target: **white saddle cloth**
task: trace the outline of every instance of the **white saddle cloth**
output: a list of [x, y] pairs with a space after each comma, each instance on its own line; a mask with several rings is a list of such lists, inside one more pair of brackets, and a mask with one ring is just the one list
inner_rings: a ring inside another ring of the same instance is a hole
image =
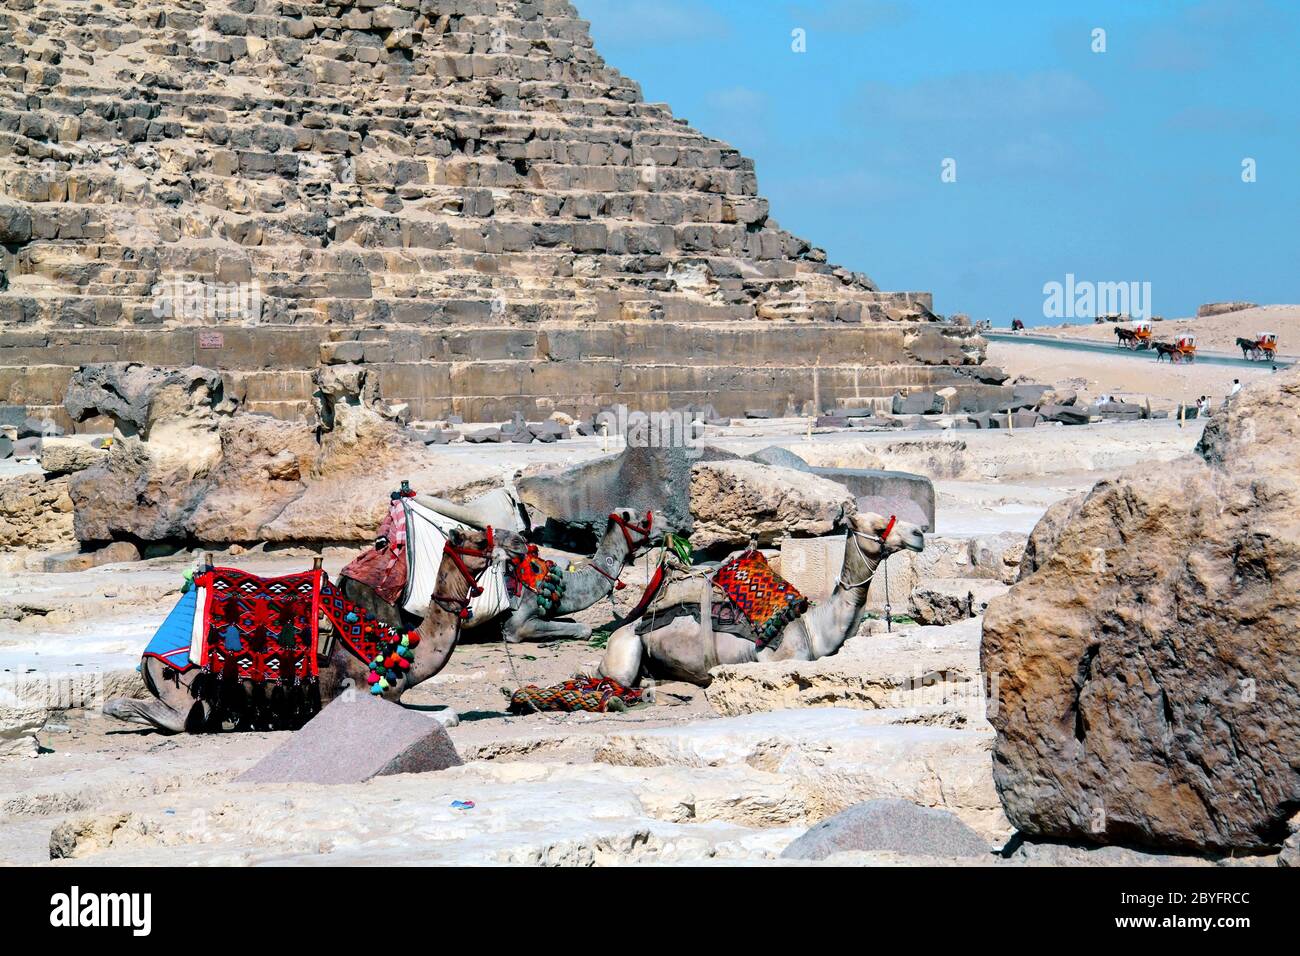
[[[404, 610], [422, 616], [426, 613], [434, 593], [448, 535], [456, 528], [469, 530], [469, 526], [440, 514], [408, 498], [403, 500], [407, 521], [407, 583], [400, 600]], [[492, 564], [483, 573], [477, 582], [484, 592], [471, 600], [470, 607], [471, 616], [462, 627], [471, 628], [485, 624], [510, 608], [509, 596], [505, 580], [506, 554], [493, 555]]]

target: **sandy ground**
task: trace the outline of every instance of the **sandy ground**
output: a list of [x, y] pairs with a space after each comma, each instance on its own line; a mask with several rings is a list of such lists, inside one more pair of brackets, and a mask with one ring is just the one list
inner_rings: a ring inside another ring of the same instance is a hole
[[1267, 364], [1256, 368], [1196, 363], [1174, 365], [1156, 361], [1153, 353], [1145, 352], [1111, 357], [1101, 353], [1068, 351], [1047, 346], [1016, 342], [994, 341], [989, 344], [988, 362], [1004, 369], [1014, 378], [1056, 385], [1076, 390], [1085, 402], [1105, 393], [1139, 404], [1150, 398], [1153, 409], [1168, 409], [1182, 403], [1193, 405], [1199, 396], [1206, 394], [1216, 405], [1228, 392], [1235, 378], [1244, 385], [1273, 374]]
[[[267, 787], [232, 783], [233, 778], [291, 735], [261, 734], [171, 737], [106, 720], [91, 709], [54, 710], [40, 734], [41, 756], [0, 758], [0, 863], [48, 862], [52, 837], [79, 862], [111, 864], [394, 863], [769, 863], [803, 830], [844, 806], [886, 794], [953, 811], [996, 847], [1011, 833], [993, 791], [987, 722], [945, 690], [922, 702], [857, 699], [837, 691], [773, 712], [762, 693], [803, 700], [799, 674], [760, 680], [752, 712], [721, 708], [699, 688], [673, 682], [655, 687], [653, 703], [623, 714], [509, 716], [504, 693], [524, 683], [549, 684], [594, 667], [602, 651], [583, 640], [505, 647], [494, 635], [469, 632], [444, 671], [408, 694], [403, 703], [426, 713], [460, 716], [449, 732], [467, 766], [438, 774], [400, 776], [335, 788]], [[711, 438], [739, 453], [781, 443], [815, 464], [899, 468], [927, 473], [936, 480], [939, 525], [930, 550], [949, 550], [964, 537], [1002, 532], [1025, 535], [1050, 504], [1124, 468], [1174, 458], [1194, 446], [1200, 428], [1158, 421], [998, 432], [808, 432], [806, 421], [748, 423]], [[72, 574], [48, 574], [19, 559], [0, 585], [0, 682], [96, 676], [105, 695], [131, 689], [139, 651], [173, 603], [190, 553]], [[916, 646], [977, 661], [979, 625], [918, 629], [905, 622], [883, 635], [879, 621], [870, 621], [836, 658], [855, 673], [912, 666]], [[518, 468], [601, 454], [598, 441], [563, 449], [548, 445], [489, 449]], [[947, 864], [1011, 865], [1071, 862], [1152, 862], [1121, 853], [1070, 857], [1040, 849], [1008, 859], [932, 859]], [[313, 553], [302, 549], [222, 556], [236, 565], [268, 575], [306, 568]], [[643, 565], [627, 571], [618, 611], [635, 602], [648, 571]], [[323, 554], [326, 570], [335, 575], [355, 552], [332, 548]], [[609, 621], [612, 609], [604, 602], [577, 617], [594, 626]], [[401, 807], [400, 820], [375, 829], [375, 806]], [[918, 863], [876, 854], [835, 863]], [[452, 810], [453, 800], [474, 800], [474, 811]], [[474, 450], [432, 449], [453, 460]], [[988, 594], [1006, 586], [983, 581]]]

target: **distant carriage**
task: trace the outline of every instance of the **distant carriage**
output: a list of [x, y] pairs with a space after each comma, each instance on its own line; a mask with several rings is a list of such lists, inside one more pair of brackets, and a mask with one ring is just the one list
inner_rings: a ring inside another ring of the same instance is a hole
[[1252, 338], [1237, 337], [1237, 345], [1242, 350], [1244, 358], [1254, 361], [1272, 361], [1276, 358], [1277, 334], [1270, 332], [1262, 332]]
[[1173, 362], [1194, 362], [1196, 353], [1196, 340], [1194, 335], [1181, 335], [1175, 342], [1170, 357]]
[[1135, 321], [1130, 327], [1116, 326], [1115, 332], [1119, 346], [1133, 350], [1142, 350], [1150, 348], [1152, 343], [1152, 334], [1150, 321]]

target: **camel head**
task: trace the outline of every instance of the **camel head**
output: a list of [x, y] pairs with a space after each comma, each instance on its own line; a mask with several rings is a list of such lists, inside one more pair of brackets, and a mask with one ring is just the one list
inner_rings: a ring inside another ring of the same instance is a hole
[[925, 542], [923, 530], [916, 524], [897, 519], [889, 530], [890, 517], [868, 512], [855, 514], [849, 521], [860, 548], [873, 556], [885, 556], [904, 549], [920, 552], [924, 550]]
[[494, 529], [494, 550], [492, 559], [494, 562], [503, 558], [518, 559], [527, 554], [528, 543], [524, 535], [511, 531]]
[[614, 535], [626, 542], [629, 548], [629, 557], [635, 557], [649, 548], [663, 544], [665, 529], [662, 523], [662, 516], [652, 513], [638, 513], [635, 509], [628, 507], [618, 507], [611, 512], [606, 531], [606, 536]]

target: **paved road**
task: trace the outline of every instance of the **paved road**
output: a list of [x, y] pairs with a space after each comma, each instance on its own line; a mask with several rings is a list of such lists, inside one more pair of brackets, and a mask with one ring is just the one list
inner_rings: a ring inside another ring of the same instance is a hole
[[[1101, 352], [1111, 355], [1152, 361], [1156, 361], [1154, 350], [1131, 351], [1110, 343], [1071, 339], [1039, 334], [986, 331], [981, 334], [991, 341], [1040, 345], [1071, 351]], [[1198, 350], [1195, 360], [1196, 364], [1209, 364], [1261, 369], [1269, 368], [1268, 362], [1252, 362], [1230, 354]], [[1290, 367], [1293, 362], [1279, 359], [1276, 363], [1280, 369]]]

